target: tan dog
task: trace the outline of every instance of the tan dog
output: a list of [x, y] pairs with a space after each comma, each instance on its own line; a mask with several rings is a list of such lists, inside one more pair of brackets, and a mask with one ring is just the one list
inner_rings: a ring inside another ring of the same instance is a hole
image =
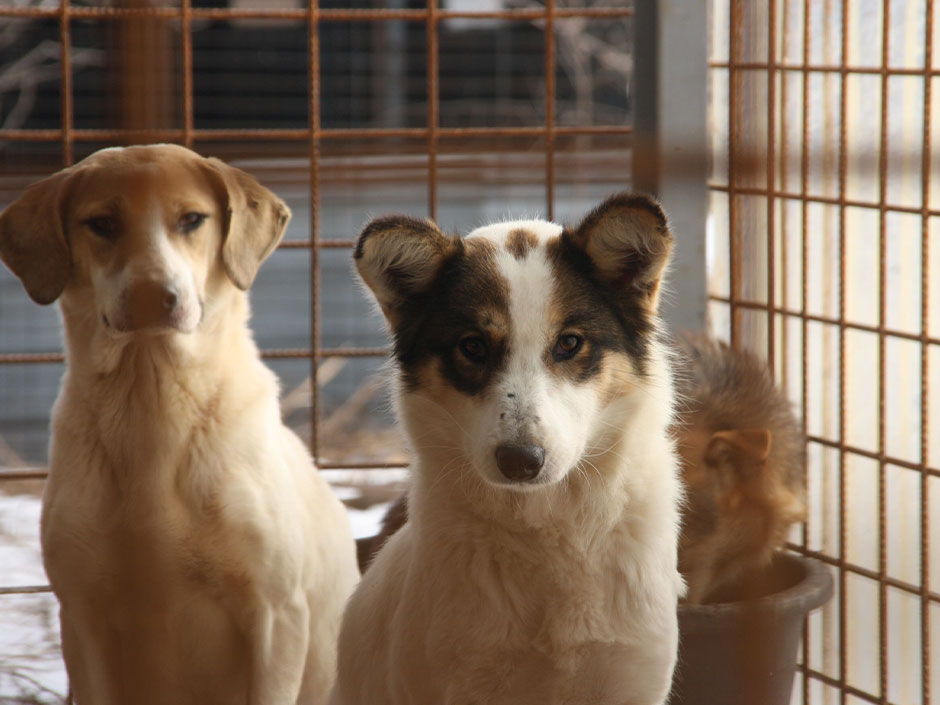
[[678, 377], [680, 395], [685, 399], [676, 429], [687, 495], [679, 553], [679, 565], [688, 585], [687, 602], [698, 603], [720, 599], [721, 591], [744, 579], [755, 579], [758, 571], [769, 564], [775, 551], [784, 544], [790, 525], [802, 519], [805, 511], [804, 486], [804, 441], [802, 431], [784, 396], [774, 384], [766, 365], [753, 355], [703, 337], [687, 335], [678, 342], [684, 370]]
[[262, 363], [247, 326], [249, 308], [246, 293], [260, 264], [280, 240], [290, 215], [287, 205], [245, 173], [176, 145], [106, 149], [36, 184], [0, 215], [0, 256], [39, 304], [59, 300], [65, 329], [67, 369], [53, 413], [50, 467], [41, 524], [45, 567], [61, 606], [62, 648], [78, 705], [243, 703], [263, 705], [323, 702], [335, 676], [335, 645], [343, 606], [358, 577], [350, 528], [341, 505], [317, 473], [302, 442], [280, 422], [276, 378]]

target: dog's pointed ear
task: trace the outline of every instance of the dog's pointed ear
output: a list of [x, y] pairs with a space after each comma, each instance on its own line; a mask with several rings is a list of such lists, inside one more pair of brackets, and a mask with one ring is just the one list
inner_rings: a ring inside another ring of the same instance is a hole
[[455, 251], [460, 241], [444, 235], [433, 222], [420, 220], [404, 216], [388, 216], [371, 221], [360, 234], [354, 255], [355, 264], [361, 277], [374, 294], [385, 316], [393, 326], [397, 324], [401, 308], [407, 303], [427, 292], [448, 255]]
[[291, 216], [291, 211], [283, 201], [249, 174], [214, 158], [207, 158], [207, 162], [222, 199], [224, 219], [223, 228], [222, 261], [228, 275], [238, 288], [246, 291], [251, 285], [262, 262], [273, 252], [283, 235]]
[[43, 305], [50, 304], [59, 297], [71, 276], [71, 256], [64, 223], [68, 185], [75, 170], [69, 167], [28, 187], [23, 194], [0, 214], [0, 258], [21, 281], [29, 296], [36, 302]]
[[655, 313], [658, 307], [661, 281], [673, 246], [673, 237], [669, 230], [666, 216], [660, 205], [646, 195], [623, 193], [610, 197], [586, 216], [574, 232], [567, 234], [571, 242], [589, 257], [603, 282], [619, 292], [639, 295], [640, 304], [650, 312]]
[[765, 428], [726, 430], [714, 433], [708, 444], [705, 455], [706, 461], [712, 464], [729, 463], [740, 477], [747, 477], [762, 469], [769, 457], [772, 444], [772, 432]]

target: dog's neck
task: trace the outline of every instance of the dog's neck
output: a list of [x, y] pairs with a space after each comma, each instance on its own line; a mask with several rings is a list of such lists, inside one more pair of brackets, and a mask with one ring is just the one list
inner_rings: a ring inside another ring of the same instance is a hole
[[270, 393], [277, 381], [258, 359], [257, 349], [247, 326], [249, 307], [247, 297], [242, 291], [227, 292], [225, 303], [207, 311], [201, 323], [193, 333], [141, 334], [116, 334], [107, 328], [94, 311], [79, 298], [64, 296], [61, 301], [66, 337], [67, 370], [62, 390], [76, 396], [110, 403], [115, 409], [97, 410], [93, 413], [129, 414], [136, 411], [147, 416], [159, 415], [163, 406], [176, 417], [182, 408], [190, 418], [179, 421], [196, 423], [216, 406], [226, 403], [237, 406], [239, 398]]
[[423, 527], [417, 534], [458, 542], [500, 542], [511, 536], [529, 542], [585, 542], [585, 546], [623, 528], [626, 521], [638, 533], [661, 523], [674, 533], [679, 520], [675, 504], [681, 492], [677, 476], [677, 462], [669, 429], [673, 412], [669, 376], [663, 371], [650, 383], [666, 388], [662, 394], [634, 394], [612, 401], [598, 427], [604, 429], [601, 436], [590, 441], [586, 456], [560, 482], [523, 491], [489, 485], [472, 466], [470, 457], [459, 449], [445, 427], [439, 433], [428, 428], [426, 414], [410, 414], [405, 392], [398, 410], [408, 435], [424, 441], [413, 446], [415, 456], [408, 514]]
[[[606, 453], [591, 457], [591, 467], [574, 470], [561, 482], [527, 491], [518, 491], [492, 486], [479, 478], [465, 459], [460, 468], [461, 460], [428, 451], [419, 453], [413, 472], [414, 479], [409, 500], [409, 516], [424, 525], [420, 534], [462, 542], [502, 541], [508, 538], [534, 542], [577, 541], [581, 536], [587, 541], [603, 537], [620, 525], [628, 515], [644, 513], [642, 505], [658, 499], [650, 495], [624, 459], [631, 434], [624, 432], [610, 442]], [[459, 477], [457, 481], [441, 481], [441, 474], [450, 472]], [[672, 467], [661, 469], [666, 474], [673, 472]]]
[[[140, 497], [167, 496], [154, 491], [154, 482], [171, 488], [204, 481], [207, 463], [193, 463], [191, 458], [215, 453], [207, 438], [253, 452], [261, 433], [256, 415], [249, 424], [241, 410], [260, 403], [269, 405], [266, 419], [279, 424], [280, 418], [276, 400], [277, 380], [261, 361], [247, 326], [248, 308], [247, 295], [235, 290], [222, 309], [208, 310], [195, 333], [152, 336], [133, 335], [117, 336], [103, 328], [98, 317], [80, 306], [81, 302], [64, 296], [61, 301], [66, 334], [67, 368], [53, 420], [54, 444], [77, 434], [94, 441], [94, 471], [109, 473], [116, 488]], [[71, 409], [69, 415], [56, 413], [63, 408]], [[199, 473], [190, 472], [193, 467], [203, 468]], [[185, 496], [202, 496], [188, 490]]]
[[134, 371], [133, 367], [157, 361], [166, 369], [204, 367], [209, 374], [218, 366], [220, 358], [241, 353], [245, 348], [251, 353], [254, 346], [247, 328], [249, 313], [247, 295], [237, 290], [226, 291], [224, 301], [206, 309], [202, 320], [196, 330], [190, 333], [170, 331], [162, 333], [116, 333], [100, 318], [87, 290], [71, 292], [67, 290], [60, 301], [66, 338], [66, 354], [69, 373], [79, 377], [101, 379]]

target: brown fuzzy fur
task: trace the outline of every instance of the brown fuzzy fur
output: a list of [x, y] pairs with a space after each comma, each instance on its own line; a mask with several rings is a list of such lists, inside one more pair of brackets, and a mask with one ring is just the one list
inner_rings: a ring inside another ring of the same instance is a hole
[[715, 592], [751, 575], [770, 562], [774, 552], [783, 544], [791, 524], [804, 518], [804, 435], [783, 394], [774, 384], [766, 365], [753, 355], [707, 338], [688, 334], [678, 341], [681, 363], [677, 382], [680, 395], [680, 420], [676, 430], [687, 494], [679, 552], [679, 565], [688, 585], [687, 602], [699, 603], [718, 598]]

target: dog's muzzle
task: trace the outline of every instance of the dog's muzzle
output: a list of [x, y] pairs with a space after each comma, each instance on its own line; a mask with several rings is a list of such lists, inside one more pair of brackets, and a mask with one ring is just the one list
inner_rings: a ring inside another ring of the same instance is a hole
[[542, 447], [535, 445], [513, 444], [502, 444], [496, 447], [495, 453], [497, 465], [504, 476], [509, 480], [515, 482], [527, 482], [536, 478], [544, 465], [545, 457], [545, 452]]
[[127, 289], [123, 298], [123, 305], [119, 315], [113, 321], [105, 317], [105, 322], [116, 330], [122, 332], [169, 329], [179, 329], [185, 314], [182, 308], [180, 291], [174, 286], [157, 281], [145, 280], [134, 284]]

